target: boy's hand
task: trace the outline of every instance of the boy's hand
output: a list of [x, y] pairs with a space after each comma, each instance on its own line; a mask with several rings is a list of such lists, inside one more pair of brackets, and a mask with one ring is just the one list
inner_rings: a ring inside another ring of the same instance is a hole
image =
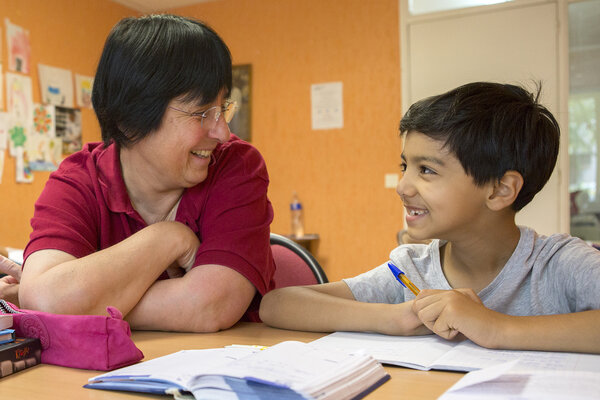
[[494, 347], [496, 342], [495, 337], [499, 332], [498, 325], [501, 321], [501, 314], [486, 308], [473, 290], [469, 289], [456, 289], [454, 290], [422, 290], [413, 303], [413, 310], [424, 325], [438, 335], [446, 339], [453, 339], [460, 333], [479, 345], [486, 347]]
[[377, 331], [384, 334], [391, 335], [409, 336], [416, 335], [426, 335], [432, 333], [422, 322], [412, 308], [411, 302], [406, 302], [404, 303], [390, 305], [392, 311], [386, 310], [381, 319], [382, 322], [380, 327]]

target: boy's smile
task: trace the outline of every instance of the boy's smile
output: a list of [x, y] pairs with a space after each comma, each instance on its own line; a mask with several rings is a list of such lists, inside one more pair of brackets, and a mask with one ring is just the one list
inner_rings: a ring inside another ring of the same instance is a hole
[[459, 234], [472, 235], [477, 225], [485, 221], [480, 218], [488, 211], [486, 200], [493, 192], [493, 184], [477, 186], [471, 176], [467, 175], [456, 156], [445, 148], [443, 142], [432, 139], [422, 133], [411, 131], [405, 137], [401, 164], [403, 175], [397, 186], [397, 191], [405, 205], [408, 234], [418, 240], [436, 238], [449, 240]]

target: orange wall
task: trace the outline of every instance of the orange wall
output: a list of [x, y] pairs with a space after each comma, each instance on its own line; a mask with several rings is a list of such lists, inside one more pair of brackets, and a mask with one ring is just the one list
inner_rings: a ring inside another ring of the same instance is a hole
[[[317, 255], [330, 279], [335, 280], [360, 273], [386, 260], [390, 251], [395, 245], [395, 234], [403, 226], [401, 202], [394, 190], [384, 188], [384, 173], [399, 172], [400, 142], [397, 135], [401, 111], [398, 0], [252, 0], [220, 0], [176, 9], [171, 12], [197, 17], [209, 23], [228, 43], [236, 64], [252, 63], [252, 140], [266, 160], [271, 179], [269, 193], [276, 215], [271, 231], [285, 234], [290, 232], [289, 204], [293, 190], [297, 191], [304, 206], [306, 231], [320, 234], [321, 238]], [[311, 130], [310, 84], [343, 81], [344, 129], [316, 131]]]
[[[32, 80], [33, 98], [34, 102], [40, 102], [40, 95], [37, 68], [37, 63], [68, 69], [75, 73], [89, 76], [93, 76], [106, 36], [114, 24], [123, 17], [135, 14], [131, 10], [106, 0], [2, 0], [0, 4], [1, 58], [4, 72], [8, 71], [8, 52], [6, 42], [5, 18], [29, 31], [31, 46], [30, 76]], [[7, 151], [5, 157], [4, 172], [0, 186], [0, 246], [24, 247], [27, 243], [30, 231], [29, 221], [33, 213], [33, 206], [42, 189], [50, 173], [44, 172], [34, 172], [34, 182], [30, 184], [17, 184], [15, 180], [15, 159], [9, 156]], [[100, 140], [100, 130], [92, 109], [82, 109], [83, 142]], [[3, 93], [5, 106], [7, 93]]]
[[[219, 0], [169, 11], [202, 19], [214, 27], [229, 45], [236, 64], [253, 64], [252, 141], [265, 157], [271, 177], [269, 193], [276, 215], [271, 231], [286, 234], [290, 230], [289, 203], [293, 190], [297, 191], [304, 205], [306, 231], [320, 234], [321, 239], [316, 253], [331, 281], [358, 274], [386, 260], [389, 252], [395, 245], [395, 234], [402, 226], [402, 207], [394, 190], [384, 188], [384, 173], [398, 172], [400, 144], [397, 134], [400, 115], [400, 78], [398, 0]], [[0, 15], [29, 30], [32, 44], [32, 67], [40, 63], [71, 69], [73, 73], [93, 75], [103, 42], [111, 27], [121, 18], [135, 12], [106, 0], [2, 0]], [[14, 180], [14, 159], [7, 156], [0, 192], [0, 244], [17, 247], [25, 246], [30, 230], [29, 224], [35, 200], [42, 189], [48, 173], [36, 172], [34, 184], [16, 184]], [[343, 81], [344, 107], [344, 129], [311, 131], [310, 106], [310, 84]], [[83, 110], [84, 141], [99, 140], [100, 134], [92, 110]], [[35, 68], [32, 73], [35, 101], [39, 100], [37, 73]], [[2, 60], [6, 72], [7, 56], [3, 49]], [[2, 48], [6, 47], [3, 33]]]

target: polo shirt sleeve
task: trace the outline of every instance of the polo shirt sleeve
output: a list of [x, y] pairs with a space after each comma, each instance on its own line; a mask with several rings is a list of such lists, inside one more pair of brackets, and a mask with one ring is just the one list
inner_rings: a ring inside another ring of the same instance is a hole
[[50, 249], [60, 250], [80, 258], [96, 251], [97, 245], [97, 219], [94, 208], [88, 206], [96, 202], [93, 186], [84, 183], [91, 181], [85, 167], [86, 161], [84, 156], [77, 154], [64, 161], [59, 169], [51, 174], [41, 194], [35, 204], [34, 216], [31, 220], [32, 231], [29, 242], [24, 251], [25, 265], [28, 256], [39, 250]]
[[273, 219], [273, 208], [267, 196], [269, 179], [265, 163], [259, 152], [249, 144], [239, 139], [226, 143], [226, 148], [219, 152], [208, 183], [210, 187], [206, 202], [201, 213], [200, 236], [201, 245], [197, 253], [195, 265], [216, 264], [232, 268], [247, 278], [256, 288], [261, 295], [273, 288], [272, 278], [275, 268], [270, 247], [270, 225]]

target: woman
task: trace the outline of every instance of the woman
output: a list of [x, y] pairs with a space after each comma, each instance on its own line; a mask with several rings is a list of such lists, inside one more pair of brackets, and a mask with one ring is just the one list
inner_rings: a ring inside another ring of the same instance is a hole
[[22, 307], [57, 313], [84, 314], [103, 314], [108, 305], [118, 307], [134, 329], [205, 332], [228, 328], [241, 318], [257, 321], [257, 306], [261, 295], [271, 289], [274, 266], [269, 244], [269, 227], [274, 213], [267, 197], [268, 177], [264, 161], [256, 149], [231, 134], [227, 124], [236, 107], [227, 101], [231, 88], [231, 57], [227, 46], [211, 28], [193, 19], [170, 15], [153, 15], [122, 20], [111, 30], [99, 62], [91, 98], [102, 130], [103, 143], [90, 143], [81, 151], [67, 158], [50, 178], [36, 204], [30, 241], [25, 250], [19, 297]]

